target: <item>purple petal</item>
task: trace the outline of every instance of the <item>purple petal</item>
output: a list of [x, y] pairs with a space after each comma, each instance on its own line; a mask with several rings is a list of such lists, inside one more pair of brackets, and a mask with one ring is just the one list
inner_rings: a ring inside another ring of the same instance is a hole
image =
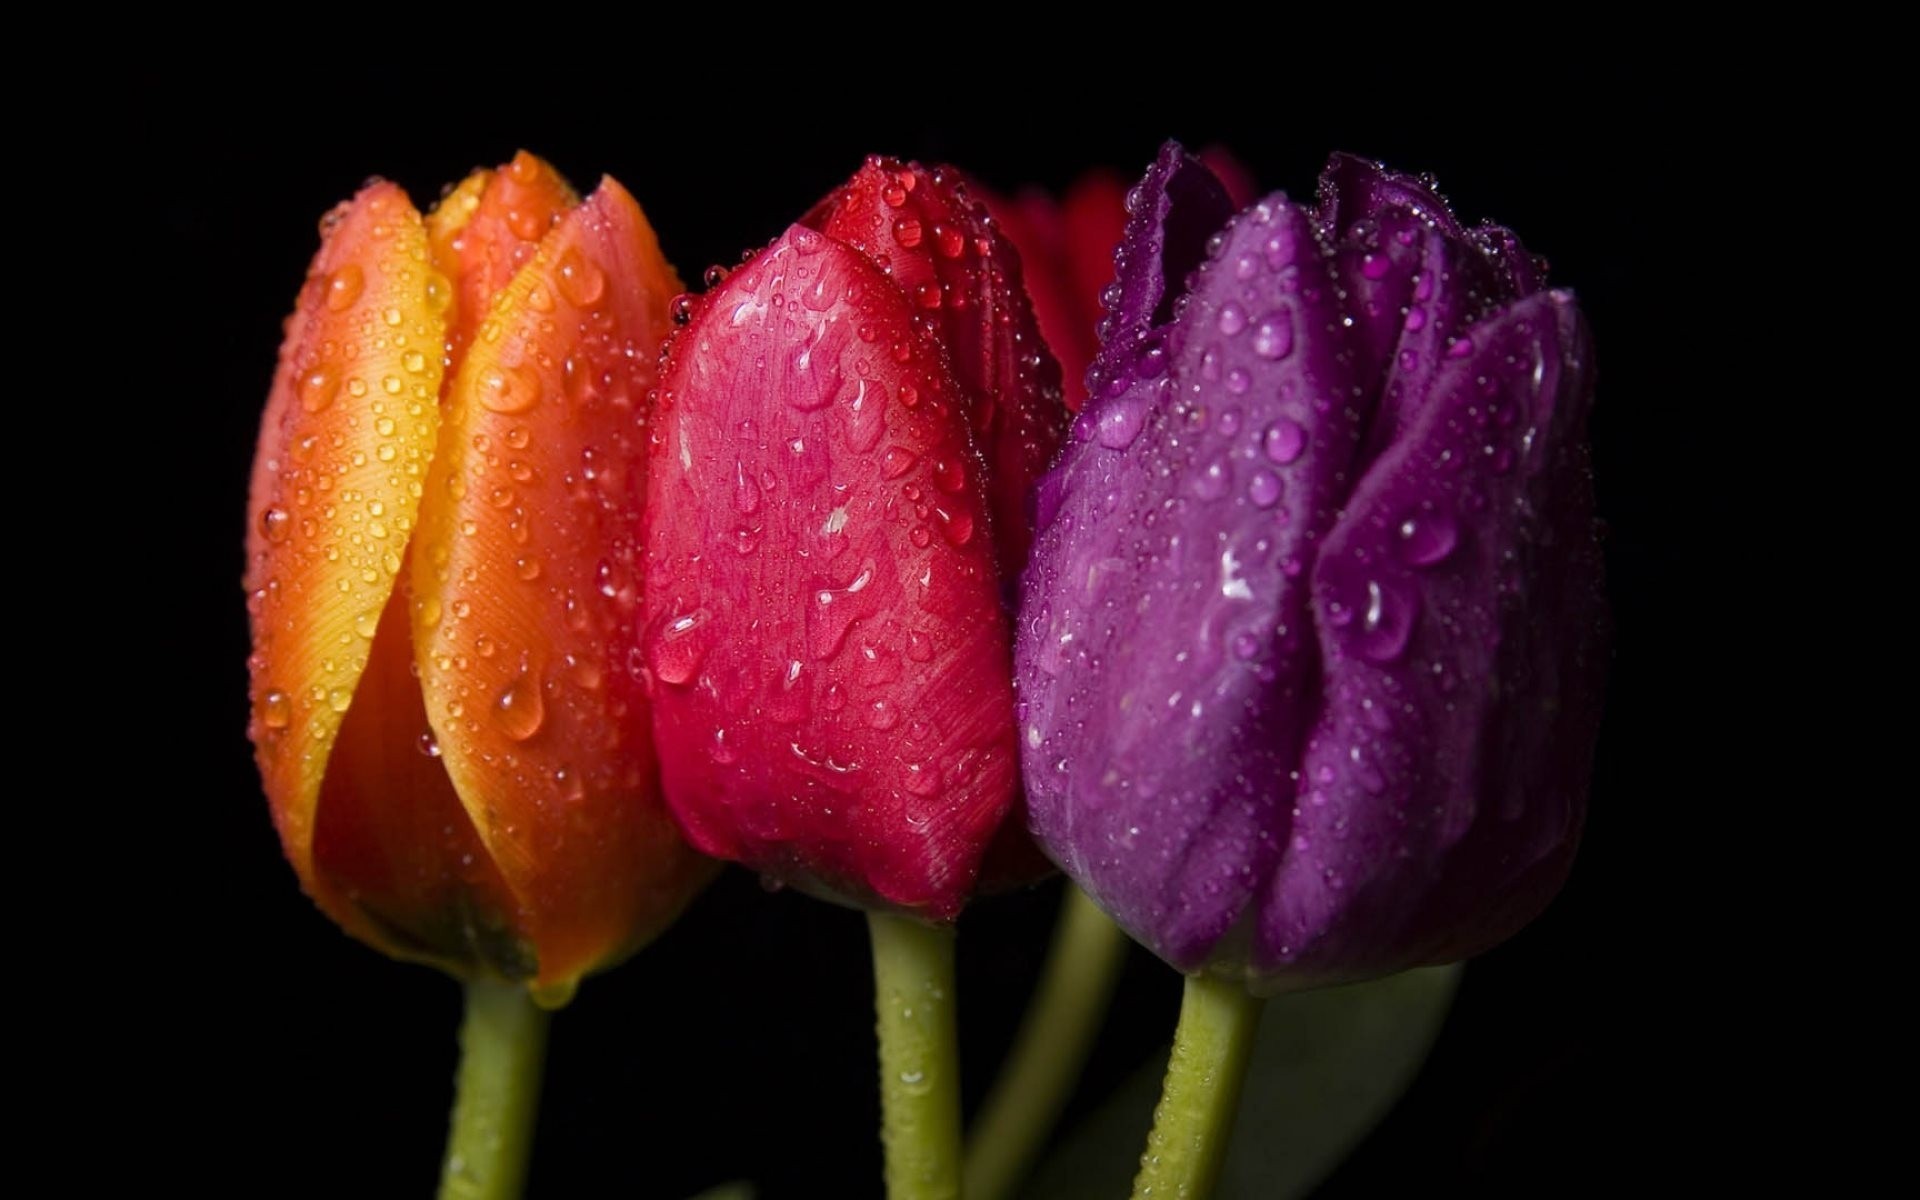
[[1233, 216], [1233, 206], [1224, 188], [1208, 168], [1172, 141], [1166, 143], [1142, 180], [1127, 194], [1128, 219], [1123, 240], [1115, 255], [1116, 278], [1101, 299], [1108, 310], [1099, 327], [1102, 349], [1088, 372], [1089, 410], [1097, 399], [1110, 398], [1127, 387], [1137, 358], [1152, 349], [1149, 339], [1155, 327], [1167, 322], [1190, 274], [1206, 256], [1207, 240]]
[[1071, 444], [1047, 501], [1057, 517], [1040, 538], [1028, 577], [1016, 666], [1025, 705], [1022, 740], [1033, 830], [1068, 870], [1116, 919], [1179, 967], [1197, 968], [1247, 909], [1283, 846], [1294, 786], [1289, 774], [1317, 696], [1317, 655], [1308, 632], [1306, 576], [1315, 538], [1332, 525], [1367, 414], [1331, 265], [1309, 215], [1277, 196], [1235, 221], [1194, 280], [1164, 347], [1169, 362], [1137, 359], [1133, 380], [1094, 417], [1094, 435]]
[[1445, 199], [1435, 190], [1431, 179], [1391, 171], [1381, 164], [1350, 154], [1337, 152], [1331, 156], [1318, 182], [1319, 216], [1322, 223], [1332, 230], [1344, 230], [1363, 220], [1377, 220], [1392, 208], [1408, 212], [1449, 238], [1460, 239], [1467, 235]]
[[1496, 942], [1532, 917], [1558, 887], [1573, 852], [1590, 768], [1602, 670], [1602, 608], [1584, 444], [1591, 393], [1590, 350], [1577, 311], [1565, 293], [1540, 293], [1511, 305], [1463, 335], [1471, 352], [1449, 359], [1432, 384], [1433, 399], [1359, 482], [1313, 571], [1314, 610], [1323, 662], [1325, 706], [1302, 758], [1303, 791], [1286, 853], [1261, 904], [1254, 956], [1257, 971], [1297, 986], [1455, 958]]

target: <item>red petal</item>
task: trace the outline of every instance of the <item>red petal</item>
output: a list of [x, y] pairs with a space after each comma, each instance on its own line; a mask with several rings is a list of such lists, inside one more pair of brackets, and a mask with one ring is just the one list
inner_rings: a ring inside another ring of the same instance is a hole
[[1200, 151], [1198, 157], [1214, 174], [1225, 189], [1234, 208], [1240, 210], [1252, 205], [1261, 195], [1257, 181], [1251, 171], [1224, 146], [1215, 143]]
[[845, 185], [805, 219], [802, 223], [856, 249], [889, 274], [917, 311], [921, 323], [937, 332], [969, 402], [968, 419], [985, 466], [997, 557], [1004, 578], [1015, 579], [1024, 568], [1032, 528], [1027, 502], [1034, 482], [1050, 465], [1069, 417], [1062, 397], [1058, 365], [1042, 337], [1023, 283], [1019, 255], [955, 171], [874, 157]]
[[1041, 191], [1029, 189], [1012, 201], [988, 198], [994, 216], [1018, 250], [1041, 333], [1061, 364], [1065, 404], [1070, 411], [1078, 412], [1086, 402], [1085, 374], [1098, 348], [1099, 294], [1114, 277], [1112, 255], [1124, 230], [1124, 185], [1114, 173], [1101, 171], [1085, 175], [1060, 203]]
[[943, 917], [957, 913], [968, 895], [986, 845], [1008, 810], [1015, 785], [1009, 646], [978, 472], [953, 470], [967, 452], [966, 401], [936, 344], [916, 330], [907, 296], [867, 258], [814, 231], [796, 226], [709, 296], [672, 345], [656, 416], [649, 497], [645, 664], [655, 683], [655, 726], [669, 802], [696, 846], [808, 886]]
[[446, 766], [487, 849], [519, 900], [538, 955], [540, 985], [557, 990], [649, 939], [672, 919], [711, 869], [681, 842], [660, 800], [645, 697], [627, 665], [639, 600], [641, 515], [646, 486], [645, 405], [677, 281], [637, 205], [619, 184], [607, 179], [591, 198], [563, 218], [491, 308], [449, 390], [444, 434], [414, 552], [415, 634], [422, 685]]

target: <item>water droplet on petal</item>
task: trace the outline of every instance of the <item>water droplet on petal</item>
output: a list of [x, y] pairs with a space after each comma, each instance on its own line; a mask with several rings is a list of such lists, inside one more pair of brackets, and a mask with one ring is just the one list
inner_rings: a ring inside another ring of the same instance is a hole
[[342, 312], [351, 307], [361, 295], [364, 288], [364, 270], [359, 264], [349, 263], [336, 270], [329, 278], [325, 294], [325, 306], [332, 312]]
[[544, 724], [545, 710], [541, 682], [537, 674], [526, 670], [523, 663], [523, 672], [506, 685], [495, 700], [494, 717], [501, 730], [514, 741], [525, 741], [537, 734]]
[[1269, 313], [1257, 324], [1251, 344], [1255, 353], [1269, 360], [1283, 359], [1292, 351], [1294, 344], [1294, 331], [1291, 311], [1283, 308]]
[[1101, 445], [1110, 449], [1125, 449], [1137, 438], [1144, 424], [1147, 413], [1147, 405], [1134, 398], [1113, 401], [1102, 408], [1098, 417], [1096, 438]]
[[1248, 499], [1258, 508], [1269, 508], [1279, 499], [1282, 489], [1280, 482], [1272, 473], [1263, 469], [1256, 471], [1248, 485]]
[[479, 380], [479, 397], [483, 406], [494, 412], [510, 415], [524, 412], [532, 408], [540, 400], [540, 388], [538, 382], [523, 370], [513, 370], [494, 367], [483, 372]]
[[259, 519], [259, 526], [263, 535], [271, 542], [278, 543], [284, 542], [291, 532], [292, 515], [284, 508], [277, 505], [271, 505], [263, 510]]
[[1398, 658], [1408, 645], [1418, 608], [1417, 597], [1377, 581], [1368, 581], [1365, 608], [1360, 620], [1350, 622], [1347, 627], [1354, 637], [1360, 656], [1375, 662], [1387, 662]]
[[1290, 418], [1282, 417], [1275, 420], [1268, 428], [1264, 436], [1263, 445], [1267, 457], [1276, 464], [1287, 464], [1297, 461], [1304, 449], [1307, 435], [1300, 424]]
[[327, 408], [333, 401], [339, 389], [340, 383], [338, 376], [326, 367], [320, 366], [312, 369], [301, 378], [299, 392], [302, 406], [308, 413], [317, 413]]
[[708, 651], [711, 639], [703, 630], [711, 622], [712, 613], [703, 607], [692, 612], [671, 617], [660, 624], [654, 633], [649, 660], [655, 675], [663, 682], [674, 685], [685, 685], [693, 680]]
[[1397, 526], [1399, 554], [1406, 562], [1418, 566], [1428, 566], [1440, 563], [1452, 553], [1458, 543], [1458, 527], [1453, 518], [1444, 512], [1409, 516]]
[[599, 266], [585, 257], [577, 247], [571, 247], [561, 255], [558, 265], [558, 289], [565, 298], [576, 307], [589, 308], [598, 303], [604, 295], [606, 288], [606, 276]]

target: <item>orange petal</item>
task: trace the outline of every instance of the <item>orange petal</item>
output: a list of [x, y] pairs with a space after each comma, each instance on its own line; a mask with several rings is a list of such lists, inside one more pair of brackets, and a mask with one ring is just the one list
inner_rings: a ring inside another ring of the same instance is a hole
[[484, 848], [452, 784], [429, 730], [419, 682], [413, 674], [410, 592], [404, 574], [376, 630], [366, 668], [327, 765], [317, 808], [313, 849], [316, 876], [326, 890], [346, 897], [383, 935], [376, 945], [396, 956], [430, 962], [464, 976], [478, 968], [510, 978], [531, 976], [536, 959], [517, 917], [517, 902]]
[[532, 258], [540, 242], [563, 214], [579, 203], [577, 193], [549, 163], [522, 150], [507, 165], [494, 172], [475, 172], [439, 204], [429, 222], [434, 235], [435, 259], [441, 270], [457, 281], [458, 297], [448, 336], [449, 352], [456, 365], [497, 295]]
[[458, 278], [461, 250], [464, 243], [461, 236], [479, 207], [482, 196], [494, 177], [494, 171], [482, 168], [472, 172], [458, 185], [446, 193], [425, 217], [432, 259], [436, 267], [451, 278]]
[[539, 955], [539, 985], [562, 993], [580, 974], [637, 947], [670, 921], [712, 867], [684, 847], [659, 797], [647, 702], [627, 659], [639, 602], [646, 398], [655, 372], [655, 350], [669, 328], [668, 302], [681, 288], [636, 203], [609, 179], [555, 228], [487, 315], [449, 391], [443, 453], [435, 468], [413, 561], [415, 642], [428, 713], [449, 771], [483, 841], [525, 909]]
[[392, 943], [314, 869], [315, 808], [328, 762], [367, 665], [374, 635], [394, 589], [436, 444], [448, 284], [430, 265], [425, 227], [403, 191], [376, 181], [322, 222], [323, 241], [291, 317], [260, 433], [249, 500], [246, 579], [253, 638], [250, 734], [284, 849], [310, 895], [348, 930], [380, 946]]

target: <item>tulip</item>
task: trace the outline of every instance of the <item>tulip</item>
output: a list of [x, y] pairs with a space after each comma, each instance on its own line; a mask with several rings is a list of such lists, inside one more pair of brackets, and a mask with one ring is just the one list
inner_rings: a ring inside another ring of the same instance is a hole
[[689, 308], [667, 351], [652, 437], [644, 662], [655, 686], [653, 716], [668, 804], [696, 847], [817, 893], [942, 920], [956, 916], [975, 886], [987, 848], [1013, 808], [1017, 780], [1012, 711], [1010, 627], [1001, 592], [1026, 562], [1026, 493], [1050, 460], [1065, 424], [1056, 367], [1036, 331], [1015, 255], [953, 173], [874, 158], [844, 187]]
[[889, 1176], [896, 1190], [945, 1187], [958, 1146], [952, 1073], [950, 938], [888, 913], [944, 923], [961, 911], [1003, 829], [1024, 841], [1016, 804], [1010, 617], [1003, 602], [1027, 557], [1029, 489], [1051, 460], [1066, 422], [1056, 367], [1037, 331], [1016, 255], [954, 172], [873, 157], [848, 183], [688, 308], [666, 354], [656, 410], [648, 500], [647, 623], [639, 651], [654, 688], [654, 724], [667, 800], [693, 845], [809, 891], [873, 909], [886, 1079], [941, 1074], [915, 1090], [919, 1130], [940, 1140], [922, 1155], [890, 1137]]
[[[1584, 439], [1591, 394], [1591, 348], [1570, 293], [1544, 287], [1544, 266], [1495, 225], [1467, 229], [1428, 184], [1351, 157], [1334, 157], [1313, 209], [1274, 195], [1237, 216], [1217, 179], [1170, 145], [1132, 194], [1112, 305], [1089, 382], [1092, 398], [1038, 499], [1040, 530], [1023, 594], [1017, 647], [1021, 744], [1033, 833], [1060, 867], [1166, 961], [1192, 976], [1156, 1141], [1141, 1186], [1204, 1188], [1205, 1157], [1183, 1140], [1207, 1096], [1232, 1092], [1232, 1069], [1210, 1055], [1248, 1026], [1247, 989], [1264, 994], [1458, 959], [1495, 944], [1536, 915], [1567, 874], [1583, 815], [1599, 713], [1603, 608]], [[1228, 1082], [1211, 1092], [1179, 1080], [1213, 1064]]]
[[[711, 870], [681, 841], [659, 798], [644, 693], [625, 665], [639, 603], [638, 536], [646, 473], [641, 417], [676, 280], [635, 201], [611, 178], [583, 202], [548, 165], [524, 153], [499, 171], [476, 172], [423, 219], [396, 185], [374, 181], [322, 221], [322, 244], [289, 322], [259, 439], [249, 503], [247, 588], [252, 632], [250, 734], [282, 846], [309, 896], [351, 935], [394, 957], [432, 963], [472, 982], [469, 1034], [498, 981], [558, 1005], [582, 975], [615, 963], [670, 923]], [[512, 1014], [513, 1001], [495, 998], [487, 1012]]]

